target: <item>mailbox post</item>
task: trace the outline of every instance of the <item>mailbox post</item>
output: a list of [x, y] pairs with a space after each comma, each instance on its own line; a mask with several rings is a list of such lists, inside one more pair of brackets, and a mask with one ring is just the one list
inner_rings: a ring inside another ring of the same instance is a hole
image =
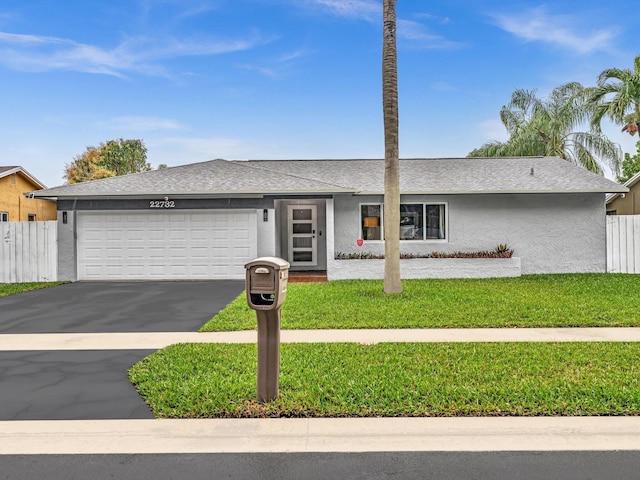
[[288, 278], [289, 263], [281, 258], [273, 257], [261, 257], [246, 264], [246, 296], [249, 307], [256, 310], [258, 333], [258, 352], [257, 395], [258, 401], [264, 402], [274, 400], [278, 395], [280, 348], [280, 311], [286, 297]]

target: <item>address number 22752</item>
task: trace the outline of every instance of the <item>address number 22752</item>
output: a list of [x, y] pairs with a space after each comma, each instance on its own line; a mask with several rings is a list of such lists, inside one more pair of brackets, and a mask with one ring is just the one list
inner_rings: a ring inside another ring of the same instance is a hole
[[158, 201], [150, 201], [149, 208], [175, 208], [175, 201], [170, 201], [168, 197], [164, 197], [164, 200]]

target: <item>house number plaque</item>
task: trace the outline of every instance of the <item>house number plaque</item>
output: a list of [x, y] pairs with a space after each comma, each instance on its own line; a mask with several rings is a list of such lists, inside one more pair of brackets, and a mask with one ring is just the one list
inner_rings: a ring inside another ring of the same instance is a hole
[[149, 208], [157, 208], [162, 209], [175, 208], [175, 201], [173, 201], [169, 200], [169, 197], [164, 197], [164, 199], [159, 201], [150, 201]]

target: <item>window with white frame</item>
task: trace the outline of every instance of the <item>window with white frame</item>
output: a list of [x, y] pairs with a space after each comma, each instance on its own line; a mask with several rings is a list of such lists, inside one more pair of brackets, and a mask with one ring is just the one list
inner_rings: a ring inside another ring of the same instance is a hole
[[[417, 203], [400, 203], [400, 240], [413, 241], [438, 240], [445, 240], [447, 236], [446, 225], [446, 204], [442, 203], [435, 204]], [[360, 213], [361, 239], [366, 240], [381, 240], [385, 237], [382, 228], [383, 204], [360, 204]]]
[[9, 220], [9, 216], [8, 212], [0, 212], [0, 222], [8, 222]]
[[28, 221], [32, 222], [36, 221], [36, 214], [28, 214]]

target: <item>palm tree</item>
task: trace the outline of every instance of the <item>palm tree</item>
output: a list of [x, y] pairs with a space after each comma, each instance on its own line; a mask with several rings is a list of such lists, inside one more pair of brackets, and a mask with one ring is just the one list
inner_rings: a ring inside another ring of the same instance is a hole
[[492, 141], [469, 153], [468, 157], [509, 156], [557, 156], [601, 175], [605, 164], [618, 174], [622, 155], [620, 147], [609, 139], [600, 131], [581, 132], [577, 129], [592, 118], [593, 106], [590, 95], [592, 90], [584, 87], [580, 83], [571, 82], [554, 89], [546, 99], [537, 98], [535, 90], [516, 90], [512, 95], [510, 103], [502, 107], [500, 114], [501, 120], [511, 137], [506, 142]]
[[385, 151], [384, 200], [385, 263], [384, 276], [384, 293], [402, 293], [402, 288], [400, 272], [400, 206], [399, 167], [399, 143], [398, 138], [399, 130], [396, 33], [396, 13], [395, 8], [396, 0], [383, 0], [383, 51], [382, 72]]
[[637, 125], [640, 121], [640, 55], [635, 57], [633, 70], [628, 69], [610, 68], [602, 71], [598, 77], [597, 86], [592, 89], [590, 101], [593, 105], [594, 111], [592, 119], [592, 126], [599, 131], [602, 119], [608, 117], [614, 124], [625, 125], [623, 131], [633, 134], [638, 130]]

